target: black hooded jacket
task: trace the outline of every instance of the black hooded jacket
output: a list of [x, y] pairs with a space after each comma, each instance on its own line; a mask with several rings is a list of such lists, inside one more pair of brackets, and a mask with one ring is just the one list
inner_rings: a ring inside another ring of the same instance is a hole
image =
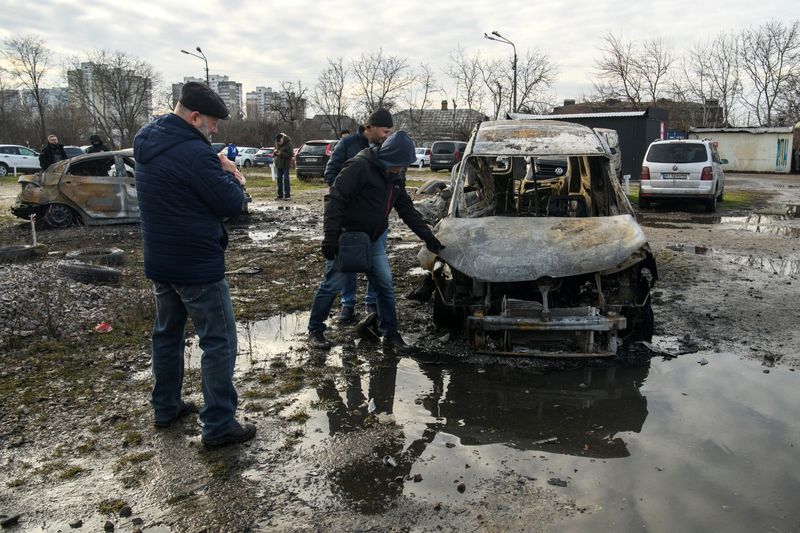
[[324, 221], [325, 240], [337, 239], [341, 231], [358, 231], [367, 233], [373, 242], [387, 230], [390, 211], [393, 207], [407, 226], [426, 243], [435, 237], [414, 206], [405, 189], [405, 180], [401, 174], [388, 174], [380, 163], [374, 149], [366, 148], [349, 160], [345, 164], [325, 198]]
[[43, 147], [39, 154], [39, 158], [40, 166], [42, 171], [46, 170], [49, 166], [56, 162], [67, 159], [66, 153], [62, 144], [58, 144], [54, 145], [49, 143]]

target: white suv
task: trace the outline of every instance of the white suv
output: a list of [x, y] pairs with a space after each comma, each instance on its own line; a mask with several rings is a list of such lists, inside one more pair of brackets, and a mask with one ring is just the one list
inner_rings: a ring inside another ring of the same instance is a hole
[[649, 146], [644, 158], [641, 174], [639, 201], [640, 207], [648, 207], [652, 201], [672, 199], [691, 200], [698, 200], [704, 203], [708, 212], [715, 212], [717, 201], [722, 201], [724, 193], [724, 174], [721, 165], [727, 164], [727, 160], [721, 159], [713, 142], [708, 140], [670, 140], [668, 141], [655, 141]]
[[37, 152], [25, 146], [2, 144], [0, 147], [0, 177], [5, 176], [15, 168], [18, 170], [40, 170], [40, 165]]
[[258, 148], [248, 147], [238, 147], [238, 154], [236, 158], [235, 163], [238, 167], [249, 167], [253, 166], [254, 162], [255, 156], [259, 150]]

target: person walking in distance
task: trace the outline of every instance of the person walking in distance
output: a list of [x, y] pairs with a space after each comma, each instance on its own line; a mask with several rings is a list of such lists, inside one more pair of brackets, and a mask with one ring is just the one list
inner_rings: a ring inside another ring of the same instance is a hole
[[230, 160], [214, 153], [207, 137], [218, 132], [218, 121], [229, 117], [229, 110], [220, 97], [204, 84], [190, 81], [183, 86], [181, 96], [172, 113], [160, 117], [142, 128], [134, 138], [134, 156], [136, 160], [136, 184], [140, 213], [145, 275], [152, 281], [156, 304], [156, 316], [152, 334], [152, 368], [154, 383], [151, 398], [155, 427], [166, 428], [196, 410], [195, 403], [181, 399], [184, 370], [185, 330], [187, 317], [191, 319], [199, 337], [201, 376], [204, 405], [199, 414], [202, 427], [202, 443], [207, 446], [220, 446], [250, 440], [257, 431], [252, 423], [241, 424], [235, 417], [238, 401], [233, 376], [237, 353], [237, 330], [225, 270], [224, 252], [229, 240], [222, 219], [240, 214], [244, 199], [244, 178]]
[[[351, 159], [362, 150], [371, 146], [379, 146], [384, 142], [391, 132], [393, 125], [392, 115], [387, 109], [379, 108], [368, 117], [365, 125], [359, 127], [357, 132], [346, 136], [337, 144], [326, 166], [324, 174], [325, 181], [331, 186], [347, 160]], [[339, 321], [345, 323], [353, 321], [356, 316], [355, 310], [358, 280], [357, 273], [350, 273], [341, 294], [341, 307], [338, 317]], [[377, 311], [377, 293], [369, 281], [364, 302], [367, 315]], [[389, 227], [380, 238], [385, 248]]]
[[289, 172], [294, 154], [291, 140], [285, 133], [280, 133], [276, 135], [276, 147], [273, 155], [277, 174], [277, 193], [276, 200], [282, 199], [289, 200], [291, 196], [290, 191], [290, 179]]

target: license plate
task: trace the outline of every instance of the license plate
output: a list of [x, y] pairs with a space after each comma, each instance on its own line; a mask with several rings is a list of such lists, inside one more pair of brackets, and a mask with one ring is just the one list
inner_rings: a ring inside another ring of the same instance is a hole
[[320, 158], [312, 157], [308, 157], [310, 158], [306, 158], [305, 161], [310, 162], [319, 162], [320, 160]]
[[664, 179], [677, 179], [679, 180], [684, 179], [688, 179], [689, 175], [688, 173], [661, 173], [661, 178]]

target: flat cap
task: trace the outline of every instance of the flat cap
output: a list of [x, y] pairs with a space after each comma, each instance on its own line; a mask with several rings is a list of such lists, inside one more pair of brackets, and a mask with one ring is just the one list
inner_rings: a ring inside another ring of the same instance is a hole
[[380, 127], [386, 127], [390, 128], [393, 127], [393, 121], [391, 113], [387, 109], [383, 108], [378, 108], [369, 116], [366, 124], [371, 126]]
[[197, 82], [188, 82], [183, 85], [179, 102], [186, 108], [192, 111], [196, 111], [202, 114], [221, 119], [228, 119], [230, 114], [228, 108], [220, 96], [210, 89], [207, 85]]

